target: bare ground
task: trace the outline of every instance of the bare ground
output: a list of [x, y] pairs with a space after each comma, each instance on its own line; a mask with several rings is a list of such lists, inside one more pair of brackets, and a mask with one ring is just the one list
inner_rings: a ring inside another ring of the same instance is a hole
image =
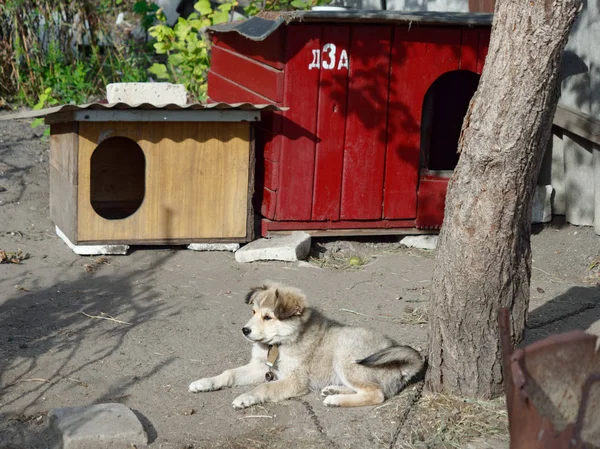
[[[198, 253], [179, 248], [136, 248], [127, 256], [101, 259], [75, 256], [55, 234], [48, 212], [48, 143], [26, 123], [0, 122], [0, 250], [28, 252], [31, 256], [20, 264], [0, 264], [0, 448], [44, 448], [44, 413], [51, 408], [103, 402], [120, 402], [137, 411], [149, 432], [151, 448], [326, 448], [451, 447], [428, 435], [414, 433], [424, 407], [411, 407], [420, 394], [420, 383], [379, 407], [356, 409], [326, 409], [315, 393], [300, 399], [235, 412], [230, 403], [244, 388], [196, 395], [186, 392], [189, 382], [246, 362], [249, 348], [239, 330], [250, 314], [242, 299], [248, 288], [267, 278], [287, 282], [304, 289], [312, 303], [345, 323], [373, 326], [404, 342], [426, 351], [426, 315], [419, 314], [427, 303], [434, 256], [429, 253], [401, 248], [393, 239], [345, 242], [319, 241], [314, 244], [314, 255], [338, 255], [326, 263], [321, 260], [312, 264], [266, 263], [239, 265], [230, 253]], [[590, 228], [565, 226], [541, 228], [532, 238], [534, 253], [531, 310], [526, 341], [577, 328], [600, 334], [600, 279], [590, 265], [600, 258], [600, 241]], [[343, 261], [352, 255], [360, 255], [361, 267], [349, 266]]]

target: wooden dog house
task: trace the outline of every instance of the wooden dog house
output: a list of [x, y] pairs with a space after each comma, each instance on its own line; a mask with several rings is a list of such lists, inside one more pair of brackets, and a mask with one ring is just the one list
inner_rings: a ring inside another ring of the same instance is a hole
[[492, 16], [487, 14], [340, 11], [298, 12], [290, 13], [267, 13], [249, 20], [218, 25], [211, 28], [213, 45], [208, 87], [210, 101], [266, 103], [287, 107], [287, 111], [264, 114], [257, 128], [257, 187], [256, 206], [262, 211], [262, 234], [295, 230], [334, 234], [400, 233], [406, 228], [428, 230], [441, 227], [447, 182], [458, 159], [457, 144], [463, 119], [478, 84], [488, 46]]
[[44, 116], [51, 127], [50, 154], [50, 215], [57, 227], [75, 245], [109, 244], [183, 244], [206, 241], [215, 242], [245, 242], [253, 239], [253, 211], [251, 203], [254, 181], [254, 141], [251, 123], [260, 120], [260, 111], [276, 111], [278, 107], [243, 104], [200, 104], [158, 107], [147, 104], [133, 106], [120, 103], [60, 107], [26, 113], [20, 116]]

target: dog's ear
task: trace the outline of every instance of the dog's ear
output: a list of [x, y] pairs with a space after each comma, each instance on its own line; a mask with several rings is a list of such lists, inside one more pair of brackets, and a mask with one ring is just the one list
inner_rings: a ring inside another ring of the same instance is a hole
[[275, 301], [274, 314], [277, 319], [282, 320], [295, 316], [301, 316], [303, 313], [307, 305], [305, 296], [300, 290], [288, 288], [280, 289], [279, 288], [275, 290]]
[[268, 288], [265, 284], [261, 286], [255, 287], [251, 289], [250, 290], [246, 295], [245, 298], [245, 303], [247, 304], [251, 304], [255, 302], [257, 292], [258, 293], [264, 291]]

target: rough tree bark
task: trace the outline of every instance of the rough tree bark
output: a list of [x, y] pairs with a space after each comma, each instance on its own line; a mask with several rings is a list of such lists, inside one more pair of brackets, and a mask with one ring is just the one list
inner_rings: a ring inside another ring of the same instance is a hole
[[496, 320], [499, 307], [508, 307], [512, 313], [512, 332], [515, 343], [521, 341], [528, 309], [531, 268], [530, 233], [533, 194], [543, 155], [549, 136], [559, 94], [559, 72], [564, 46], [580, 7], [580, 0], [497, 0], [489, 50], [479, 85], [464, 121], [459, 147], [461, 154], [447, 193], [444, 223], [440, 235], [431, 295], [429, 331], [429, 368], [425, 379], [428, 390], [488, 399], [502, 393], [501, 354]]

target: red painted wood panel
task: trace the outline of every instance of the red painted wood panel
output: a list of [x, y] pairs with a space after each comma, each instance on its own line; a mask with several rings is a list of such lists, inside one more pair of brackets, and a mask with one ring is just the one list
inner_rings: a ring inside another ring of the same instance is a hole
[[248, 57], [266, 64], [278, 69], [283, 69], [284, 65], [284, 53], [283, 49], [285, 32], [285, 28], [282, 27], [263, 41], [252, 41], [235, 32], [214, 34], [212, 38], [213, 45], [217, 45], [244, 55]]
[[208, 77], [208, 96], [218, 102], [226, 102], [230, 103], [243, 102], [247, 102], [257, 104], [275, 104], [271, 100], [256, 93], [209, 70]]
[[382, 204], [386, 138], [386, 122], [390, 60], [391, 26], [354, 25], [351, 32], [349, 85], [348, 90], [348, 115], [346, 123], [345, 149], [343, 167], [342, 192], [340, 218], [345, 220], [378, 219], [382, 217]]
[[321, 25], [288, 25], [285, 49], [285, 61], [286, 59], [284, 105], [291, 108], [284, 113], [282, 128], [283, 138], [280, 155], [280, 171], [278, 197], [276, 208], [276, 220], [310, 220], [313, 189], [314, 166], [315, 161], [317, 96], [318, 92], [319, 68], [309, 69], [313, 56], [313, 50], [320, 50]]
[[345, 130], [347, 107], [348, 68], [345, 64], [349, 50], [350, 38], [350, 27], [346, 25], [334, 25], [323, 29], [322, 43], [324, 47], [327, 43], [336, 47], [329, 46], [323, 57], [329, 69], [322, 66], [320, 75], [318, 109], [317, 134], [319, 138], [316, 147], [315, 167], [312, 212], [312, 220], [338, 220], [340, 216], [340, 204], [341, 196]]
[[417, 186], [419, 173], [421, 120], [423, 100], [428, 89], [438, 77], [445, 73], [459, 68], [461, 29], [410, 28], [398, 25], [395, 30], [390, 88], [390, 99], [388, 127], [388, 140], [386, 158], [384, 209], [384, 218], [412, 218], [416, 217], [417, 197]]
[[461, 50], [459, 68], [462, 70], [469, 70], [477, 73], [477, 68], [479, 44], [479, 37], [480, 33], [478, 29], [465, 29], [462, 31]]
[[276, 210], [277, 198], [277, 193], [265, 187], [263, 190], [263, 199], [261, 209], [261, 213], [265, 218], [273, 219], [275, 215]]
[[441, 228], [444, 216], [445, 200], [449, 179], [438, 177], [425, 177], [420, 183], [418, 196], [419, 206], [416, 221], [416, 227], [422, 229]]
[[283, 72], [261, 63], [218, 46], [213, 46], [211, 57], [211, 71], [224, 77], [254, 92], [275, 102], [281, 102], [283, 97], [283, 90], [284, 84]]
[[489, 43], [491, 34], [491, 29], [482, 29], [480, 32], [479, 47], [477, 69], [477, 73], [481, 74], [483, 69], [484, 62], [488, 52]]
[[274, 191], [278, 190], [279, 178], [279, 169], [278, 162], [271, 161], [268, 159], [264, 159], [264, 186]]
[[276, 112], [263, 112], [261, 115], [261, 121], [256, 126], [260, 127], [266, 131], [266, 134], [263, 149], [265, 158], [274, 161], [280, 161], [280, 149], [283, 141], [282, 128], [282, 113]]

